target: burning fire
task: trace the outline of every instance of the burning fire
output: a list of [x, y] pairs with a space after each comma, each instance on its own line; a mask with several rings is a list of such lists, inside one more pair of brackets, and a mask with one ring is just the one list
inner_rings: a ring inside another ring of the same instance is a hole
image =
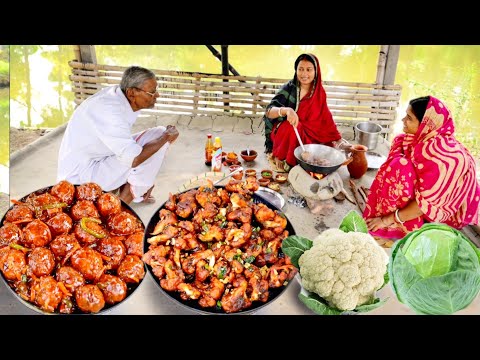
[[326, 176], [323, 174], [319, 173], [309, 172], [309, 175], [319, 180], [323, 179]]

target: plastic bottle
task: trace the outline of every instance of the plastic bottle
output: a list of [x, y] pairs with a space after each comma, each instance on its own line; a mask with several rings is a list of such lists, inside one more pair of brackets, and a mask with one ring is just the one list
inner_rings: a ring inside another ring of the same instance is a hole
[[221, 137], [215, 137], [215, 140], [213, 144], [212, 157], [212, 171], [216, 172], [220, 172], [222, 168], [222, 144], [220, 138]]
[[212, 138], [212, 134], [207, 134], [207, 140], [205, 146], [205, 165], [210, 166], [211, 166], [212, 162], [212, 155], [213, 145]]

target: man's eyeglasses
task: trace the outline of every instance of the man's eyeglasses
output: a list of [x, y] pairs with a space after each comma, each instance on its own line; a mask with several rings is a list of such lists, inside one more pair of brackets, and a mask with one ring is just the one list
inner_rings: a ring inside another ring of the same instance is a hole
[[136, 89], [144, 92], [152, 97], [156, 95], [154, 94], [158, 94], [158, 89], [155, 89], [155, 92], [151, 93], [153, 92], [149, 92], [137, 87], [133, 87]]

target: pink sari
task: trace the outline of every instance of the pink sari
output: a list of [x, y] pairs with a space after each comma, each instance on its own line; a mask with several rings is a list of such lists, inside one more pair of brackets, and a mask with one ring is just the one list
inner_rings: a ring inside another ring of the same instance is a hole
[[416, 134], [400, 134], [394, 140], [388, 158], [380, 168], [372, 184], [363, 215], [365, 219], [387, 215], [405, 206], [414, 198], [424, 215], [406, 222], [402, 225], [396, 224], [370, 233], [374, 236], [393, 239], [403, 238], [407, 233], [421, 227], [425, 221], [443, 223], [459, 230], [468, 224], [478, 224], [478, 216], [480, 196], [480, 186], [476, 178], [476, 170], [475, 161], [467, 149], [455, 139], [453, 120], [449, 111], [440, 100], [431, 96], [426, 111]]

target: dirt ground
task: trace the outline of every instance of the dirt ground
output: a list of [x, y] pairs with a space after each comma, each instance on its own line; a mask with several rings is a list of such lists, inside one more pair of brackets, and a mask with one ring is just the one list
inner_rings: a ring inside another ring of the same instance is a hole
[[23, 148], [34, 141], [46, 134], [50, 130], [46, 129], [32, 129], [18, 128], [10, 127], [10, 155], [14, 153], [14, 152]]
[[[26, 146], [44, 135], [51, 130], [43, 129], [22, 129], [10, 127], [10, 137], [9, 141], [10, 145], [10, 155]], [[0, 193], [0, 216], [2, 216], [8, 209], [10, 205], [9, 198], [8, 194]]]

